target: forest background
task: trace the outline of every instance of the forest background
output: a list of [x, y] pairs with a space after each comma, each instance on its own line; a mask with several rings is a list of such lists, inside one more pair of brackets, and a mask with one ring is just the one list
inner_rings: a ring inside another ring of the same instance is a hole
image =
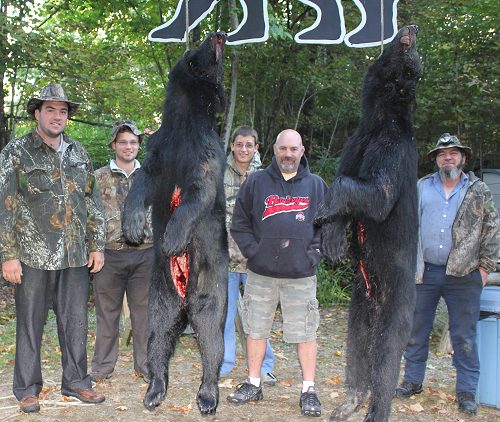
[[[0, 0], [0, 149], [11, 139], [28, 131], [33, 125], [26, 113], [26, 102], [48, 83], [58, 82], [63, 85], [69, 98], [81, 103], [80, 110], [67, 127], [68, 134], [85, 144], [96, 169], [112, 158], [112, 151], [107, 147], [112, 123], [120, 118], [133, 118], [141, 128], [148, 127], [155, 130], [160, 124], [169, 71], [186, 49], [185, 43], [156, 43], [146, 40], [149, 31], [172, 17], [177, 5], [177, 0]], [[265, 164], [270, 162], [275, 135], [285, 127], [296, 128], [302, 135], [312, 170], [330, 183], [334, 176], [339, 155], [345, 140], [356, 128], [360, 113], [360, 93], [365, 70], [380, 54], [380, 47], [357, 49], [341, 45], [311, 45], [294, 43], [293, 36], [316, 20], [315, 10], [298, 0], [269, 0], [270, 39], [264, 43], [225, 47], [225, 88], [227, 96], [227, 110], [218, 117], [220, 135], [226, 146], [232, 129], [242, 124], [254, 126], [260, 137], [260, 152]], [[483, 168], [500, 168], [499, 129], [499, 80], [500, 76], [498, 30], [499, 17], [498, 0], [400, 0], [398, 4], [398, 25], [417, 24], [420, 29], [417, 43], [423, 66], [423, 75], [417, 93], [418, 107], [414, 117], [415, 135], [419, 151], [419, 176], [433, 170], [425, 155], [444, 131], [454, 134], [473, 149], [473, 161], [468, 167], [480, 173]], [[232, 31], [242, 18], [242, 7], [234, 0], [221, 0], [210, 15], [190, 33], [190, 45], [195, 46], [210, 30]], [[352, 0], [342, 0], [347, 31], [354, 29], [362, 17]], [[336, 269], [321, 267], [319, 271], [328, 271], [328, 280]], [[337, 270], [343, 280], [348, 270], [345, 266]]]

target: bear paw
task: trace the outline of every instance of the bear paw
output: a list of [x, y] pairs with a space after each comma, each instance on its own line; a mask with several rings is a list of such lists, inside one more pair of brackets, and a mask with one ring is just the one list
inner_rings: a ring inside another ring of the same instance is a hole
[[149, 385], [148, 390], [145, 395], [143, 401], [144, 406], [149, 410], [152, 411], [165, 400], [166, 394], [166, 388], [164, 383], [159, 380], [153, 379]]
[[343, 222], [336, 221], [329, 224], [322, 225], [322, 253], [330, 259], [330, 260], [335, 261], [339, 259], [344, 253], [346, 249], [347, 245], [347, 241], [346, 237], [345, 226]]
[[131, 243], [136, 244], [141, 243], [144, 237], [144, 233], [146, 224], [146, 214], [144, 210], [132, 213], [125, 213], [122, 225], [122, 228], [125, 239]]
[[216, 411], [218, 403], [218, 386], [205, 387], [202, 385], [198, 393], [197, 398], [197, 402], [200, 412], [205, 415], [214, 414]]
[[177, 227], [174, 225], [168, 224], [163, 240], [162, 245], [162, 249], [163, 253], [167, 256], [177, 256], [181, 254], [185, 251], [189, 243], [191, 235], [190, 231], [187, 228]]

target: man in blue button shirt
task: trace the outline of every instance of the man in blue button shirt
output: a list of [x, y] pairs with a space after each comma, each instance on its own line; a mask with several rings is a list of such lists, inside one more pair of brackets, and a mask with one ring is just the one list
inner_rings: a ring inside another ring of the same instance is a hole
[[476, 414], [477, 410], [475, 397], [479, 376], [479, 362], [476, 341], [476, 326], [480, 310], [480, 296], [489, 272], [494, 271], [498, 253], [497, 235], [499, 220], [489, 189], [473, 172], [465, 173], [462, 169], [471, 156], [471, 148], [461, 144], [457, 137], [445, 133], [438, 140], [435, 148], [428, 153], [428, 157], [435, 162], [438, 171], [418, 181], [420, 238], [417, 262], [417, 298], [411, 338], [405, 352], [406, 365], [403, 382], [396, 390], [395, 396], [405, 398], [421, 393], [428, 355], [429, 339], [439, 299], [443, 297], [448, 308], [451, 339], [454, 351], [453, 364], [457, 370], [456, 393], [459, 410], [465, 413]]

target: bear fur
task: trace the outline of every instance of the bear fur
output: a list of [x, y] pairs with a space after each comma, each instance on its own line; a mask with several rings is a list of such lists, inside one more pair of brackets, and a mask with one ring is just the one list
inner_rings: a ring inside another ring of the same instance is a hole
[[409, 339], [415, 302], [415, 278], [418, 228], [417, 205], [417, 150], [413, 136], [412, 115], [416, 105], [416, 87], [421, 75], [421, 67], [416, 45], [417, 26], [412, 25], [402, 28], [376, 61], [370, 65], [364, 79], [361, 105], [362, 111], [359, 126], [344, 146], [337, 175], [317, 213], [316, 223], [322, 225], [322, 252], [335, 261], [342, 255], [347, 245], [346, 229], [349, 225], [351, 251], [356, 258], [358, 270], [354, 278], [348, 325], [346, 382], [347, 398], [331, 415], [331, 420], [345, 420], [364, 403], [371, 392], [366, 421], [383, 422], [389, 419], [392, 398], [397, 384], [401, 357]]
[[[197, 395], [197, 404], [202, 414], [215, 413], [220, 395], [218, 389], [219, 369], [223, 359], [223, 333], [227, 302], [227, 279], [228, 257], [227, 234], [225, 226], [225, 201], [223, 179], [226, 159], [221, 141], [216, 131], [216, 113], [224, 110], [222, 54], [226, 34], [212, 32], [196, 50], [186, 52], [170, 72], [161, 127], [151, 138], [148, 144], [146, 157], [126, 200], [122, 225], [125, 237], [131, 243], [141, 243], [146, 219], [146, 208], [151, 205], [152, 209], [155, 261], [150, 285], [149, 308], [150, 334], [148, 344], [148, 363], [150, 384], [142, 402], [151, 411], [165, 399], [168, 386], [168, 366], [178, 339], [189, 322], [197, 335], [203, 369], [202, 382]], [[187, 278], [187, 285], [176, 289], [175, 283], [183, 278]], [[188, 264], [190, 272], [179, 274], [183, 262]]]

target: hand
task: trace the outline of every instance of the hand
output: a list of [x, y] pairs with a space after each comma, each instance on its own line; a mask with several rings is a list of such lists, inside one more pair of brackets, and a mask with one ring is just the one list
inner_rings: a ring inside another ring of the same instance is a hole
[[90, 273], [95, 273], [99, 272], [102, 268], [104, 264], [104, 253], [95, 251], [94, 252], [90, 252], [89, 257], [88, 264], [88, 268], [90, 268]]
[[483, 287], [486, 285], [488, 276], [488, 272], [482, 268], [479, 268], [480, 273], [481, 275]]
[[16, 284], [21, 284], [21, 278], [23, 274], [21, 264], [18, 259], [12, 259], [2, 263], [2, 275], [4, 279], [8, 282]]

